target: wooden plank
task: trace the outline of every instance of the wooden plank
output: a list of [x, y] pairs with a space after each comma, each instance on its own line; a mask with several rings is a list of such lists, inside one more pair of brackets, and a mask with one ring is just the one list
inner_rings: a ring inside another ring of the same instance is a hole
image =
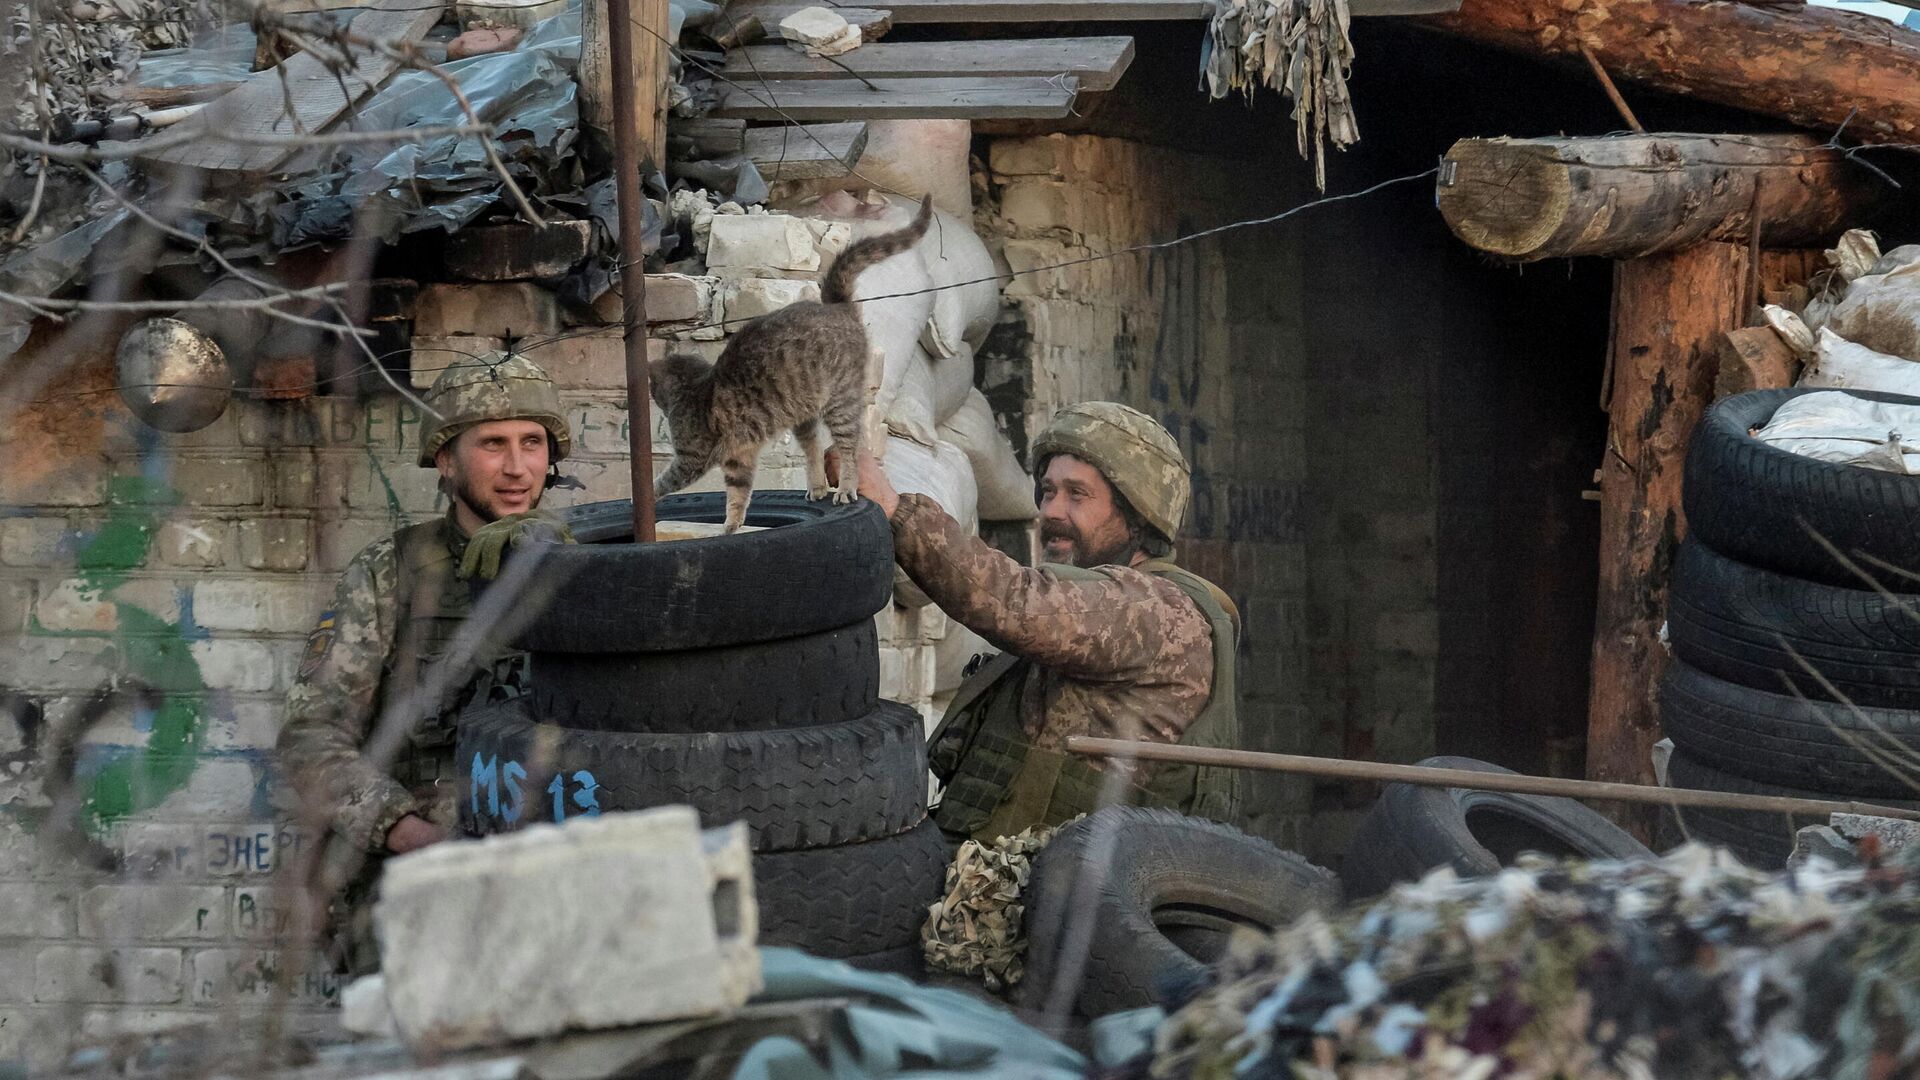
[[[217, 133], [230, 132], [267, 137], [284, 137], [321, 131], [356, 101], [370, 94], [399, 67], [399, 60], [356, 48], [354, 69], [337, 76], [312, 54], [302, 52], [273, 69], [259, 72], [182, 123], [208, 135], [146, 156], [148, 160], [212, 170], [267, 172], [285, 161], [298, 147], [249, 144], [218, 138]], [[356, 36], [379, 41], [416, 41], [439, 20], [444, 7], [412, 0], [379, 0], [354, 18], [347, 29]], [[294, 116], [287, 116], [286, 101], [291, 100]]]
[[745, 138], [746, 153], [767, 181], [830, 178], [848, 175], [858, 163], [868, 140], [868, 125], [862, 122], [809, 125], [783, 125], [750, 129]]
[[[729, 18], [743, 19], [750, 15], [759, 19], [768, 35], [775, 37], [781, 35], [777, 25], [785, 17], [804, 8], [815, 6], [830, 6], [819, 2], [809, 3], [792, 0], [735, 0], [725, 8], [715, 24], [724, 28]], [[893, 21], [890, 11], [882, 9], [833, 6], [833, 10], [861, 29], [864, 43], [882, 39], [891, 28]]]
[[725, 74], [736, 79], [792, 80], [845, 78], [849, 71], [870, 79], [897, 78], [1070, 75], [1078, 78], [1083, 91], [1108, 91], [1129, 66], [1135, 50], [1130, 36], [1045, 38], [1041, 39], [888, 43], [866, 45], [831, 59], [810, 57], [782, 44], [749, 47], [729, 54]]
[[1212, 0], [887, 0], [895, 25], [942, 23], [948, 24], [1005, 22], [1018, 23], [1186, 20], [1209, 19], [1215, 10]]
[[[624, 76], [635, 89], [636, 135], [647, 159], [657, 163], [665, 160], [668, 53], [664, 38], [668, 17], [668, 0], [629, 0], [628, 16], [632, 37], [631, 71]], [[606, 0], [587, 0], [582, 6], [582, 52], [579, 67], [581, 122], [603, 146], [612, 146], [614, 74], [607, 33], [608, 17]]]
[[1012, 77], [987, 79], [913, 79], [873, 80], [873, 87], [854, 79], [758, 82], [742, 81], [724, 91], [716, 116], [766, 120], [805, 120], [981, 118], [1058, 119], [1070, 115], [1079, 84], [1073, 78]]

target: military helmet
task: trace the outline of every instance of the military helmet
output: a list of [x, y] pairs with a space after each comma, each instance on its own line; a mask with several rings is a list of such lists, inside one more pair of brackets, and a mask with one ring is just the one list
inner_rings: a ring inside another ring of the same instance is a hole
[[1190, 496], [1190, 467], [1172, 435], [1151, 417], [1129, 406], [1112, 402], [1085, 402], [1067, 406], [1056, 413], [1033, 446], [1036, 469], [1044, 471], [1047, 459], [1062, 452], [1090, 463], [1117, 489], [1148, 523], [1170, 541], [1179, 530]]
[[553, 461], [567, 458], [571, 445], [571, 433], [558, 394], [548, 374], [523, 355], [495, 351], [470, 359], [463, 358], [444, 368], [422, 400], [438, 417], [428, 417], [418, 464], [432, 468], [438, 450], [470, 426], [489, 421], [522, 419], [538, 422], [548, 430], [554, 441]]

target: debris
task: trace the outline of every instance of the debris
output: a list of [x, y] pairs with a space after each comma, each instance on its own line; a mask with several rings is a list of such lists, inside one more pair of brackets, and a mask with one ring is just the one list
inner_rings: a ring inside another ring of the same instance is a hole
[[818, 283], [802, 280], [746, 278], [726, 281], [723, 293], [723, 306], [730, 322], [765, 316], [799, 301], [819, 301], [820, 295]]
[[462, 33], [447, 44], [447, 59], [453, 62], [474, 56], [509, 51], [516, 47], [524, 34], [524, 30], [518, 27], [499, 29], [473, 29]]
[[844, 17], [824, 7], [803, 8], [785, 17], [779, 24], [781, 34], [789, 47], [812, 56], [830, 56], [844, 53], [858, 47], [862, 42], [861, 30]]
[[561, 14], [567, 10], [568, 0], [461, 0], [456, 0], [454, 10], [462, 28], [467, 30], [505, 28], [529, 28], [545, 20]]
[[482, 282], [533, 281], [557, 281], [591, 253], [593, 232], [591, 221], [550, 219], [541, 227], [519, 221], [470, 226], [450, 236], [444, 252], [446, 270], [455, 277]]
[[1914, 865], [1838, 868], [1820, 857], [1775, 875], [1747, 868], [1725, 851], [1688, 844], [1656, 862], [1563, 862], [1529, 854], [1498, 874], [1462, 881], [1446, 868], [1332, 922], [1312, 914], [1280, 934], [1237, 938], [1203, 990], [1179, 1007], [1157, 1031], [1150, 1075], [1161, 1079], [1242, 1075], [1336, 1077], [1505, 1075], [1531, 1077], [1744, 1076], [1773, 1080], [1821, 1076], [1904, 1076], [1920, 1061], [1920, 999], [1912, 991], [1920, 945]]

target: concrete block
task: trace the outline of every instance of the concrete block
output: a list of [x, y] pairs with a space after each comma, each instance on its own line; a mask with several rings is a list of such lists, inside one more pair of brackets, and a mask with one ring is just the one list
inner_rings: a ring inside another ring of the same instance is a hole
[[[396, 528], [388, 517], [347, 519], [321, 526], [316, 532], [314, 568], [331, 574], [341, 572], [359, 552], [372, 543], [393, 533]], [[573, 461], [563, 462], [563, 469], [571, 466]]]
[[42, 567], [71, 565], [82, 541], [82, 536], [65, 517], [20, 517], [0, 520], [0, 564], [21, 567]]
[[100, 885], [89, 888], [81, 896], [79, 908], [80, 934], [85, 937], [110, 941], [142, 941], [158, 939], [219, 939], [226, 935], [229, 923], [227, 893], [222, 886], [182, 886], [144, 884], [136, 885]]
[[1066, 136], [1056, 134], [1029, 138], [999, 138], [990, 142], [989, 161], [991, 171], [1002, 176], [1038, 176], [1063, 177], [1071, 163], [1072, 151]]
[[133, 821], [125, 826], [119, 842], [124, 873], [137, 878], [160, 878], [179, 877], [199, 873], [205, 865], [202, 828], [196, 826]]
[[416, 390], [428, 389], [447, 367], [474, 362], [492, 353], [504, 351], [506, 343], [503, 338], [461, 334], [435, 337], [416, 334], [411, 340], [410, 363], [410, 383]]
[[560, 313], [556, 298], [549, 289], [527, 282], [490, 284], [462, 284], [436, 283], [423, 288], [418, 298], [414, 328], [416, 334], [432, 338], [456, 336], [478, 336], [503, 338], [553, 334], [560, 330]]
[[720, 276], [754, 276], [760, 271], [819, 272], [823, 264], [822, 253], [813, 231], [806, 220], [786, 215], [758, 214], [754, 215], [717, 215], [713, 220], [707, 259], [708, 267]]
[[287, 1000], [306, 1005], [337, 1003], [343, 978], [331, 970], [328, 960], [320, 954], [298, 953], [268, 948], [239, 948], [235, 949], [208, 949], [195, 952], [191, 957], [190, 1000], [196, 1006], [263, 1005], [275, 1001], [279, 984], [286, 979], [290, 990]]
[[233, 891], [231, 917], [232, 932], [236, 938], [248, 940], [280, 940], [292, 932], [300, 893], [294, 888], [262, 887], [239, 887]]
[[[408, 1043], [416, 1050], [449, 1050], [560, 1033], [707, 1015], [737, 1007], [760, 987], [756, 913], [745, 827], [737, 823], [702, 835], [693, 809], [679, 806], [582, 819], [470, 843], [437, 845], [388, 862], [375, 915], [390, 1006]], [[592, 963], [577, 963], [582, 942], [593, 942]], [[539, 994], [502, 994], [501, 987], [540, 987]], [[475, 958], [482, 958], [489, 977], [475, 979]]]
[[35, 1001], [46, 1003], [71, 1002], [92, 1003], [168, 1004], [180, 1001], [183, 995], [183, 957], [179, 949], [155, 948], [104, 949], [88, 947], [54, 946], [41, 949], [34, 964]]
[[290, 572], [306, 570], [309, 560], [309, 521], [303, 519], [267, 518], [241, 522], [238, 526], [241, 557], [248, 568], [256, 570], [286, 571]]
[[[437, 470], [417, 467], [413, 462], [376, 461], [362, 454], [346, 460], [344, 492], [349, 509], [363, 512], [390, 513], [396, 509], [404, 515], [425, 515], [438, 513], [443, 507]], [[336, 460], [323, 464], [322, 477], [329, 476], [340, 463]]]
[[52, 584], [42, 595], [35, 609], [36, 620], [45, 629], [55, 632], [110, 632], [118, 629], [118, 608], [109, 597], [86, 583], [69, 579]]
[[232, 757], [206, 757], [199, 760], [185, 786], [167, 796], [152, 813], [163, 819], [229, 819], [251, 813], [258, 799], [263, 765], [257, 765], [244, 759]]
[[160, 563], [168, 566], [189, 569], [201, 569], [221, 566], [224, 562], [225, 550], [229, 527], [225, 522], [200, 520], [169, 522], [161, 527], [150, 550]]
[[626, 383], [625, 345], [623, 331], [617, 326], [583, 332], [577, 331], [565, 337], [535, 345], [526, 350], [528, 357], [541, 366], [562, 390], [624, 390]]
[[0, 635], [11, 635], [24, 632], [34, 603], [34, 586], [32, 582], [21, 580], [0, 580]]
[[262, 692], [274, 689], [274, 660], [272, 651], [260, 642], [235, 640], [206, 640], [191, 642], [190, 651], [199, 668], [202, 680], [209, 689]]
[[266, 462], [231, 458], [178, 458], [175, 462], [170, 481], [179, 494], [183, 503], [189, 506], [232, 507], [261, 505], [265, 499], [267, 476]]
[[[630, 450], [630, 435], [628, 425], [628, 412], [624, 405], [610, 402], [576, 402], [569, 405], [568, 415], [576, 447], [579, 452], [614, 455], [626, 455]], [[563, 462], [563, 471], [569, 468], [572, 462]]]
[[66, 937], [74, 934], [75, 924], [75, 890], [62, 884], [22, 883], [0, 884], [0, 939], [15, 937]]
[[1071, 219], [1074, 213], [1073, 193], [1068, 185], [1049, 181], [1011, 183], [1002, 193], [1000, 218], [1020, 231], [1041, 232], [1074, 228]]
[[235, 877], [254, 878], [273, 874], [292, 866], [307, 840], [300, 830], [290, 825], [281, 825], [271, 822], [241, 823], [207, 826], [200, 830], [204, 860], [202, 870], [209, 876], [227, 878]]
[[229, 715], [211, 717], [205, 729], [205, 747], [209, 750], [257, 750], [266, 751], [274, 749], [285, 711], [283, 703], [269, 702], [235, 702]]
[[[817, 282], [797, 280], [744, 278], [728, 280], [723, 287], [723, 306], [730, 321], [755, 318], [766, 315], [800, 301], [820, 301], [820, 288]], [[736, 324], [729, 329], [739, 329]]]
[[284, 510], [309, 510], [316, 506], [316, 464], [313, 452], [309, 450], [289, 450], [275, 453], [270, 463], [270, 471], [274, 506]]
[[[713, 277], [676, 274], [647, 274], [646, 278], [645, 315], [649, 324], [703, 321], [715, 316], [713, 305], [719, 282]], [[596, 317], [606, 324], [620, 324], [624, 322], [623, 295], [617, 283], [595, 300], [594, 309]]]
[[322, 583], [276, 580], [256, 576], [245, 579], [222, 579], [204, 580], [192, 587], [194, 618], [199, 626], [212, 630], [278, 633], [295, 633], [309, 630], [323, 602]]
[[556, 281], [590, 254], [593, 228], [589, 220], [549, 220], [541, 227], [520, 221], [467, 227], [451, 235], [444, 249], [444, 267], [455, 277], [481, 282]]
[[1836, 813], [1830, 816], [1830, 826], [1844, 839], [1856, 842], [1868, 836], [1877, 836], [1884, 854], [1920, 844], [1920, 822], [1861, 815]]

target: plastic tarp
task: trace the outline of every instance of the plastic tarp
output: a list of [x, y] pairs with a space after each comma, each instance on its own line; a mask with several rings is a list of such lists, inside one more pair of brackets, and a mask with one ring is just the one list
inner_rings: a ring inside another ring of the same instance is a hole
[[1759, 440], [1777, 448], [1822, 461], [1854, 465], [1910, 475], [1920, 475], [1920, 403], [1909, 405], [1868, 400], [1835, 391], [1808, 394], [1790, 399], [1778, 409], [1766, 425], [1754, 433]]
[[798, 1041], [784, 1036], [769, 1037], [750, 1048], [736, 1067], [733, 1080], [874, 1080], [885, 1077], [943, 1078], [1018, 1077], [1022, 1080], [1077, 1080], [1087, 1072], [1087, 1063], [1078, 1053], [1018, 1021], [1009, 1011], [958, 991], [923, 987], [899, 976], [866, 972], [788, 948], [761, 948], [764, 989], [755, 1001], [776, 1002], [821, 997], [854, 998], [844, 1011], [843, 1023], [832, 1025], [824, 1055], [818, 1056]]

